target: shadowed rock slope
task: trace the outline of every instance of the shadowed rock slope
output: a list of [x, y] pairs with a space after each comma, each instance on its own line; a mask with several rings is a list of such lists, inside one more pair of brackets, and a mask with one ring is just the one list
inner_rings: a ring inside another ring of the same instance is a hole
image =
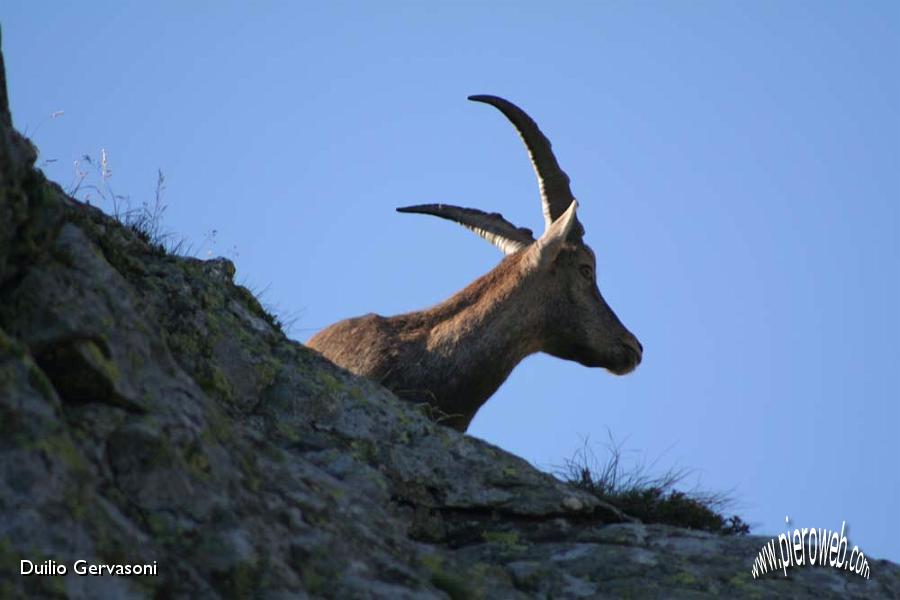
[[[3, 78], [0, 89], [0, 597], [331, 597], [335, 598], [700, 597], [706, 595], [773, 597], [899, 596], [900, 568], [872, 559], [870, 581], [830, 569], [809, 567], [755, 581], [749, 566], [765, 538], [726, 537], [663, 526], [645, 526], [488, 443], [436, 425], [377, 384], [348, 374], [282, 334], [249, 292], [233, 282], [234, 266], [225, 259], [206, 261], [166, 255], [96, 209], [73, 200], [33, 168], [34, 148], [12, 128]], [[158, 563], [157, 577], [78, 577], [71, 572], [77, 558], [97, 563]], [[19, 576], [20, 559], [69, 565], [66, 577]]]

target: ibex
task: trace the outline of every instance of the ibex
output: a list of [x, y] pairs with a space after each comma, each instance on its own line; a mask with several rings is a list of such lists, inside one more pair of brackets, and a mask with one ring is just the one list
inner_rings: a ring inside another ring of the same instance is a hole
[[582, 241], [584, 230], [576, 215], [577, 204], [570, 190], [568, 175], [560, 168], [547, 140], [534, 121], [519, 107], [497, 96], [477, 95], [468, 99], [489, 104], [500, 110], [515, 127], [526, 145], [539, 185], [546, 231], [535, 241], [530, 230], [514, 226], [499, 214], [442, 204], [427, 204], [396, 209], [400, 212], [429, 214], [459, 223], [498, 247], [507, 256], [493, 269], [445, 301], [427, 309], [391, 317], [369, 314], [335, 323], [311, 338], [307, 345], [348, 371], [380, 381], [405, 400], [431, 405], [438, 421], [464, 432], [478, 410], [508, 377], [514, 367], [527, 356], [540, 351], [590, 367], [602, 367], [618, 375], [632, 372], [642, 359], [642, 347], [603, 299], [596, 283], [594, 251]]

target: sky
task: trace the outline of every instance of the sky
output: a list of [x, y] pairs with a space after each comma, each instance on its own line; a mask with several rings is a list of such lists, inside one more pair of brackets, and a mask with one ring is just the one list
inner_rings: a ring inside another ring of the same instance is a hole
[[264, 302], [292, 324], [289, 334], [301, 342], [334, 321], [370, 312], [391, 315], [432, 306], [498, 264], [502, 254], [461, 227], [433, 217], [397, 214], [394, 207], [438, 201], [499, 212], [520, 226], [543, 230], [537, 187], [526, 153], [510, 124], [492, 107], [465, 101], [469, 94], [498, 94], [520, 105], [538, 122], [570, 177], [605, 299], [645, 347], [643, 364], [624, 378], [543, 355], [526, 358], [478, 414], [468, 432], [552, 472], [586, 444], [602, 460], [611, 436], [629, 466], [645, 465], [651, 475], [672, 468], [690, 470], [681, 487], [730, 493], [738, 513], [761, 535], [777, 535], [789, 527], [848, 528], [850, 541], [871, 557], [900, 561], [900, 349], [900, 77], [900, 4], [893, 2], [378, 2], [59, 2], [5, 0], [0, 17], [14, 123], [38, 144], [43, 171], [68, 189], [76, 181], [74, 161], [87, 173], [78, 196], [112, 211], [112, 204], [86, 186], [100, 182], [96, 162], [105, 149], [111, 188], [134, 206], [153, 201], [158, 169], [165, 175], [163, 227], [200, 257], [226, 256], [236, 262], [238, 281], [261, 293]]

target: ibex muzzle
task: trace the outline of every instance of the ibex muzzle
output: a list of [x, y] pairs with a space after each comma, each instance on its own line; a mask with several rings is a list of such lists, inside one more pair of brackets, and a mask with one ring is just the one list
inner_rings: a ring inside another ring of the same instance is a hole
[[499, 214], [442, 204], [421, 205], [401, 208], [397, 211], [428, 214], [455, 221], [497, 246], [507, 256], [499, 265], [444, 302], [425, 310], [389, 317], [371, 314], [338, 322], [309, 339], [308, 345], [351, 372], [380, 381], [403, 399], [430, 405], [437, 420], [464, 432], [479, 408], [487, 401], [524, 357], [540, 351], [590, 367], [602, 367], [620, 376], [635, 369], [642, 359], [642, 346], [602, 298], [596, 282], [595, 254], [583, 241], [584, 230], [576, 215], [577, 204], [570, 190], [569, 179], [558, 164], [547, 139], [526, 112], [500, 97], [479, 95], [468, 99], [496, 106], [513, 124], [525, 143], [538, 179], [546, 231], [535, 241], [530, 230], [514, 226]]

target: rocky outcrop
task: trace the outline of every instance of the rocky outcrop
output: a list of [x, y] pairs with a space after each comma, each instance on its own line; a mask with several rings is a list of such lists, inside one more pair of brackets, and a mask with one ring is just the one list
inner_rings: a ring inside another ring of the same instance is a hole
[[[872, 560], [870, 581], [832, 569], [806, 568], [753, 581], [749, 567], [764, 538], [731, 537], [636, 522], [592, 495], [569, 486], [490, 444], [432, 423], [416, 407], [401, 402], [376, 383], [349, 375], [283, 334], [249, 291], [233, 283], [234, 265], [223, 259], [207, 261], [169, 255], [96, 209], [73, 200], [33, 168], [34, 147], [11, 127], [5, 81], [0, 81], [0, 459], [0, 597], [331, 597], [338, 598], [695, 597], [713, 595], [776, 597], [899, 596], [900, 567]], [[95, 564], [155, 564], [156, 576], [78, 576], [73, 565], [79, 559]], [[22, 559], [41, 569], [67, 565], [67, 576], [19, 575]]]

